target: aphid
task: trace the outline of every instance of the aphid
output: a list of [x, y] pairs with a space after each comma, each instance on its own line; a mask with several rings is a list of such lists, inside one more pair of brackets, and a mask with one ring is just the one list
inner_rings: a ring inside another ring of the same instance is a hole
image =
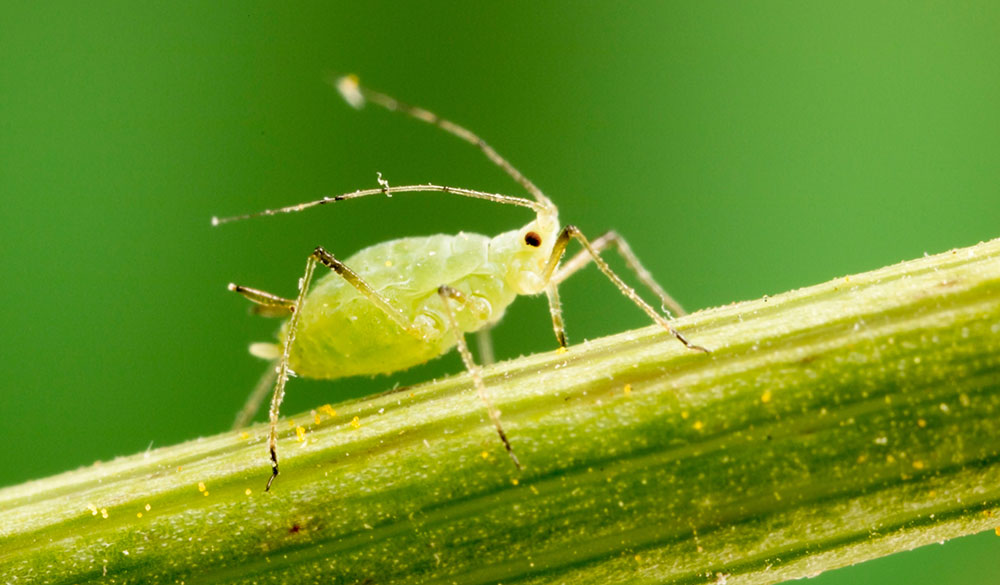
[[[517, 468], [521, 467], [488, 396], [479, 370], [465, 341], [464, 333], [486, 331], [499, 321], [508, 305], [519, 295], [547, 294], [556, 341], [563, 352], [567, 344], [557, 286], [592, 261], [624, 295], [690, 350], [709, 351], [690, 342], [667, 321], [671, 310], [681, 315], [684, 311], [653, 279], [621, 237], [612, 230], [591, 242], [574, 225], [560, 226], [555, 205], [531, 182], [476, 134], [430, 112], [360, 86], [355, 76], [339, 78], [336, 85], [347, 102], [358, 109], [366, 100], [433, 125], [478, 147], [491, 160], [526, 190], [532, 199], [432, 184], [391, 186], [379, 176], [379, 188], [361, 190], [286, 207], [222, 219], [212, 218], [213, 225], [253, 217], [300, 211], [311, 207], [375, 195], [390, 195], [413, 192], [439, 192], [529, 208], [536, 217], [523, 227], [491, 237], [468, 233], [400, 238], [371, 246], [342, 261], [320, 246], [309, 255], [295, 300], [231, 283], [228, 287], [253, 302], [258, 315], [288, 318], [279, 331], [277, 343], [254, 343], [250, 350], [253, 355], [275, 361], [235, 421], [238, 428], [250, 420], [273, 382], [268, 443], [272, 468], [266, 490], [278, 474], [277, 420], [289, 375], [324, 379], [392, 373], [423, 363], [457, 348], [506, 450]], [[615, 248], [640, 281], [660, 298], [665, 316], [648, 304], [608, 266], [599, 253], [610, 247]], [[564, 264], [559, 264], [571, 240], [577, 240], [583, 249]], [[317, 263], [332, 270], [313, 283]]]

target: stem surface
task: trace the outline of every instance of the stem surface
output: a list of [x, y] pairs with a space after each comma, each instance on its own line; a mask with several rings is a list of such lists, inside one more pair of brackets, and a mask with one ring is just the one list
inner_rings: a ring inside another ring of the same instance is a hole
[[550, 583], [775, 583], [1000, 525], [1000, 239], [791, 292], [700, 312], [673, 322], [693, 342], [711, 349], [710, 355], [687, 350], [661, 328], [650, 327], [485, 368], [485, 382], [525, 470], [518, 472], [507, 457], [466, 374], [289, 418], [281, 438], [282, 472], [269, 494], [261, 491], [269, 471], [265, 424], [167, 447], [0, 490], [0, 572], [7, 583]]

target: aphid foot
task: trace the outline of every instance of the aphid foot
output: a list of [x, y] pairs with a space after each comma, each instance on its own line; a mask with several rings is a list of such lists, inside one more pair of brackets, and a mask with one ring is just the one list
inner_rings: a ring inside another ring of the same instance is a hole
[[706, 353], [711, 353], [709, 349], [692, 343], [685, 337], [679, 332], [675, 329], [671, 327], [669, 330], [672, 335], [681, 342], [689, 349]]
[[278, 476], [279, 472], [276, 452], [273, 446], [270, 450], [271, 459], [272, 463], [272, 474], [269, 478], [266, 484], [264, 492], [268, 492], [275, 478]]

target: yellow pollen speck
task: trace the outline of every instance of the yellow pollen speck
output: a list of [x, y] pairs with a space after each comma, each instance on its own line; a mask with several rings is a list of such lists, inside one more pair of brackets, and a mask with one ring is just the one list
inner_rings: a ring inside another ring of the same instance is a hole
[[760, 397], [760, 399], [762, 403], [766, 403], [770, 402], [772, 398], [772, 394], [771, 390], [765, 390]]
[[1000, 526], [999, 526], [995, 528], [995, 534], [998, 536], [1000, 536]]
[[689, 417], [689, 413], [686, 411], [682, 411], [681, 414], [682, 419], [686, 419]]
[[323, 406], [319, 407], [319, 411], [331, 418], [336, 417], [336, 412], [330, 404], [324, 404]]
[[245, 491], [245, 495], [249, 496], [252, 494], [252, 490], [249, 488], [248, 487]]
[[519, 480], [516, 478], [511, 479], [512, 485], [516, 486], [519, 485]]
[[920, 428], [925, 428], [927, 424], [925, 419], [918, 419], [917, 423]]
[[245, 432], [241, 432], [239, 436], [240, 439], [245, 440], [249, 438], [249, 434], [248, 433], [244, 431]]
[[295, 421], [293, 420], [288, 420], [290, 428], [294, 428], [297, 426]]
[[489, 454], [487, 451], [483, 451], [481, 454], [481, 456], [484, 460], [489, 458]]
[[626, 383], [623, 388], [623, 392], [625, 396], [630, 395], [630, 394], [632, 390], [631, 384]]
[[894, 456], [890, 454], [891, 455], [887, 455], [886, 460], [887, 463], [893, 463], [895, 462], [895, 458]]
[[304, 442], [305, 440], [305, 428], [301, 426], [297, 426], [296, 429], [297, 441], [300, 442]]
[[568, 352], [568, 349], [564, 347], [559, 347], [556, 351], [557, 354], [564, 354]]
[[856, 462], [859, 464], [863, 463], [868, 459], [867, 455], [863, 454], [862, 454], [857, 457], [857, 458]]
[[391, 267], [393, 264], [391, 260], [386, 260], [385, 262], [385, 266], [387, 267]]
[[358, 416], [354, 416], [350, 424], [354, 429], [358, 429], [361, 425], [360, 420]]
[[925, 466], [923, 462], [919, 460], [915, 460], [912, 464], [913, 468], [918, 470], [922, 470]]
[[93, 515], [97, 516], [98, 510], [93, 504], [87, 504], [87, 509], [91, 511], [92, 515]]
[[141, 518], [143, 517], [143, 513], [141, 512], [137, 512], [136, 514], [137, 518]]
[[151, 505], [147, 503], [144, 508], [147, 512], [151, 510]]
[[106, 508], [101, 508], [100, 512], [102, 517], [102, 518], [106, 519], [109, 517], [108, 512]]
[[207, 488], [204, 482], [199, 482], [198, 485], [198, 490], [201, 492], [205, 492]]
[[204, 490], [206, 491], [202, 492], [204, 496], [208, 497], [210, 492], [208, 490]]
[[318, 412], [313, 411], [315, 412], [313, 413], [314, 419], [314, 424], [316, 425], [320, 425], [322, 421], [321, 417]]
[[641, 555], [637, 554], [633, 557], [636, 562], [640, 562], [642, 559]]
[[539, 493], [539, 492], [535, 486], [533, 484], [529, 489], [531, 490], [533, 494], [538, 495]]
[[704, 425], [702, 421], [694, 421], [696, 422], [692, 425], [694, 429], [699, 431], [703, 429]]

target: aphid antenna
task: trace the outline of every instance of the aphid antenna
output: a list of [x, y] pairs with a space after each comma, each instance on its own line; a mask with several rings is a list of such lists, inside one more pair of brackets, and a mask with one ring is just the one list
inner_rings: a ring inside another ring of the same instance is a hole
[[211, 221], [212, 226], [258, 217], [298, 212], [316, 206], [369, 196], [413, 192], [438, 192], [485, 200], [503, 204], [525, 207], [534, 211], [536, 215], [543, 216], [552, 213], [553, 209], [550, 205], [523, 198], [462, 188], [431, 184], [417, 185], [389, 186], [385, 184], [378, 188], [359, 190], [334, 196], [327, 196], [320, 199], [284, 207], [264, 210], [247, 214], [225, 217], [212, 216]]
[[525, 176], [483, 139], [468, 129], [425, 109], [402, 102], [392, 97], [361, 85], [357, 76], [351, 74], [330, 80], [348, 104], [357, 109], [361, 108], [366, 101], [370, 101], [390, 111], [401, 113], [418, 120], [435, 126], [475, 146], [492, 162], [499, 167], [530, 194], [538, 203], [552, 210], [556, 209], [554, 204], [534, 183]]

